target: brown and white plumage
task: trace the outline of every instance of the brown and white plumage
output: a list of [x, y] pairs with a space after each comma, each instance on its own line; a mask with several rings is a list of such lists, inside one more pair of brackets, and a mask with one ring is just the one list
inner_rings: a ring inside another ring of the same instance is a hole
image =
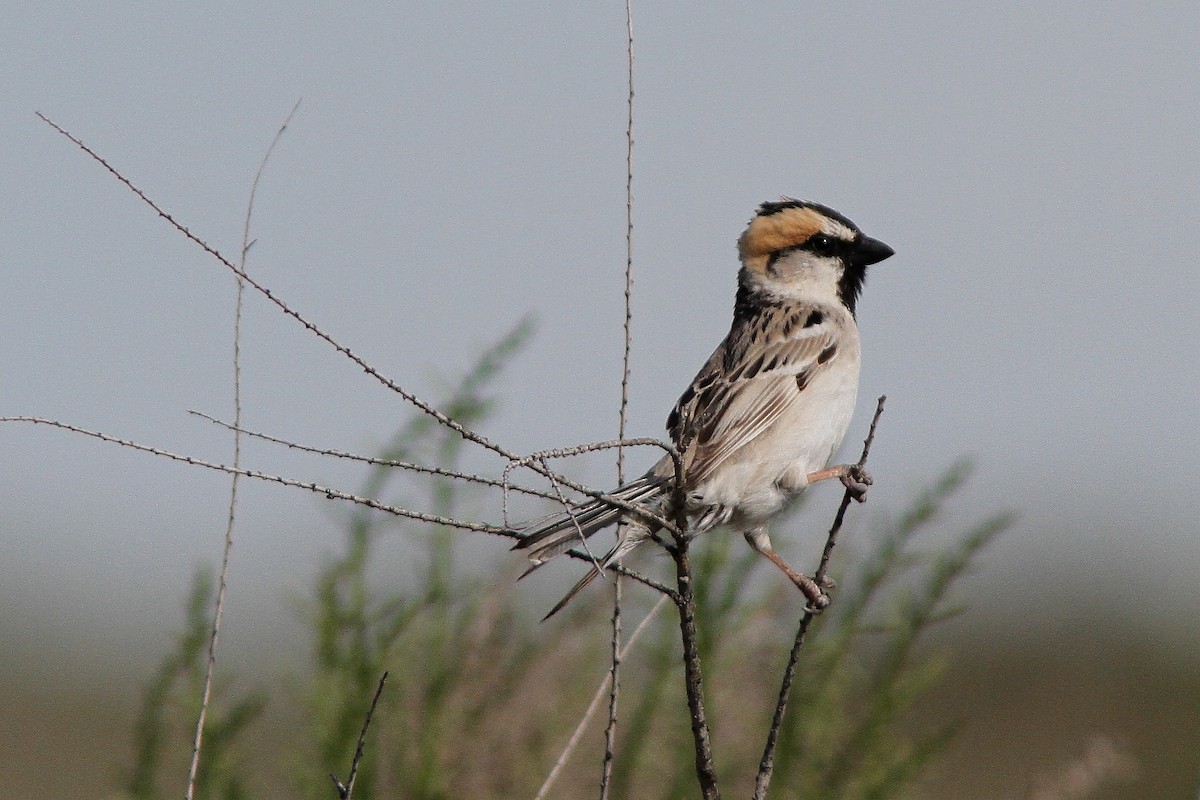
[[[867, 267], [892, 255], [892, 248], [865, 235], [847, 218], [820, 204], [786, 198], [762, 204], [739, 240], [740, 268], [732, 328], [678, 400], [667, 421], [668, 432], [683, 461], [689, 533], [695, 535], [724, 524], [744, 534], [752, 546], [784, 570], [818, 608], [828, 601], [818, 586], [790, 567], [771, 549], [766, 522], [812, 481], [833, 477], [851, 480], [847, 468], [824, 469], [845, 436], [854, 408], [860, 367], [860, 343], [854, 312]], [[655, 532], [654, 526], [599, 499], [529, 523], [517, 532], [523, 536], [514, 549], [527, 549], [535, 568], [605, 527], [620, 522], [617, 545], [599, 561], [602, 568], [616, 562]], [[610, 493], [665, 517], [673, 516], [674, 463], [666, 456], [644, 475]], [[599, 573], [594, 567], [549, 614], [554, 614]]]

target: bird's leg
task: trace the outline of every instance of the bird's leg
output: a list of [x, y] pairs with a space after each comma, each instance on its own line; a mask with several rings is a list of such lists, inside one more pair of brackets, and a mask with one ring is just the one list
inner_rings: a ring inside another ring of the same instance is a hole
[[745, 538], [752, 548], [775, 564], [804, 594], [808, 602], [807, 610], [814, 613], [820, 612], [830, 604], [830, 598], [816, 581], [795, 570], [772, 548], [766, 527], [760, 527], [744, 533]]
[[859, 502], [864, 502], [867, 489], [873, 483], [873, 479], [861, 465], [855, 464], [844, 464], [820, 470], [807, 475], [807, 482], [810, 484], [833, 478], [838, 478], [850, 492], [852, 497]]

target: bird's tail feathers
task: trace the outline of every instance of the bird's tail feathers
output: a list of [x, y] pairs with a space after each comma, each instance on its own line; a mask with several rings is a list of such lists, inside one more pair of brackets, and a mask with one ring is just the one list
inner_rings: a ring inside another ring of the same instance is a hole
[[[560, 611], [609, 566], [619, 562], [626, 555], [650, 536], [649, 530], [643, 524], [633, 523], [628, 525], [623, 525], [616, 544], [599, 562], [593, 564], [589, 570], [540, 621], [545, 622]], [[535, 564], [529, 571], [536, 569], [539, 564]]]
[[[512, 549], [526, 549], [534, 568], [580, 544], [594, 533], [617, 522], [627, 512], [600, 499], [594, 499], [571, 508], [530, 522], [517, 531], [523, 535]], [[627, 503], [645, 503], [664, 493], [666, 481], [658, 476], [647, 475], [628, 483], [609, 494]]]
[[601, 569], [594, 565], [541, 620], [543, 622], [547, 621], [561, 610], [597, 577], [601, 574]]

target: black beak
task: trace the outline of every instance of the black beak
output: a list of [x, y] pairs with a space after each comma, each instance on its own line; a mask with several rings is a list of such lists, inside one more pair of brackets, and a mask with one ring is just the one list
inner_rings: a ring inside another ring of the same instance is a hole
[[859, 266], [864, 267], [878, 263], [893, 255], [895, 251], [887, 244], [879, 240], [863, 235], [854, 248], [853, 261]]

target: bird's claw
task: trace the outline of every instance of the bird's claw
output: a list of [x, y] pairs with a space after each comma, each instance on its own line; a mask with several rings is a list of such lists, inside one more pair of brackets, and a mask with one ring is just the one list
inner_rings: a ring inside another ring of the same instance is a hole
[[867, 489], [873, 484], [873, 479], [863, 466], [855, 464], [849, 466], [845, 474], [839, 478], [852, 498], [860, 503], [865, 501]]
[[805, 611], [810, 614], [819, 614], [830, 605], [831, 600], [829, 596], [823, 592], [817, 596], [809, 599], [808, 603], [805, 607]]
[[808, 602], [805, 607], [805, 611], [811, 614], [818, 614], [830, 605], [831, 599], [826, 590], [833, 589], [833, 582], [823, 575], [819, 582], [801, 574], [797, 573], [794, 579], [795, 583], [801, 590]]

